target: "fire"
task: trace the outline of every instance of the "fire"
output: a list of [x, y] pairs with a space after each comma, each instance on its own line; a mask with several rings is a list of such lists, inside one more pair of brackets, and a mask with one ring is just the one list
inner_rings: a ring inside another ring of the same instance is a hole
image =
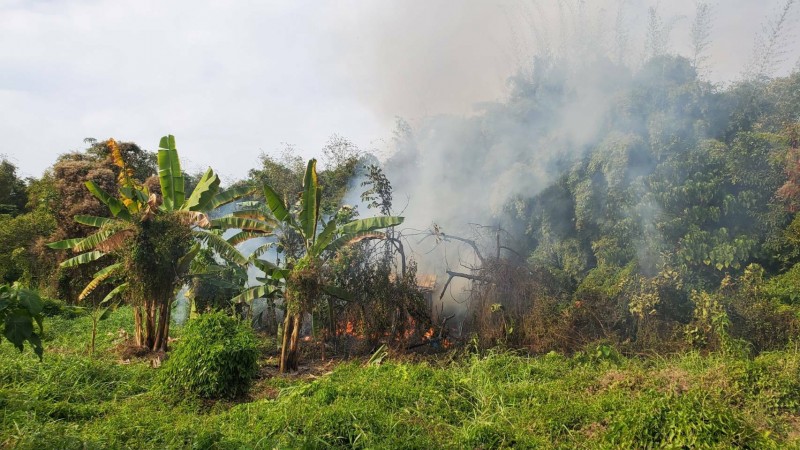
[[355, 325], [352, 321], [348, 321], [342, 328], [340, 325], [338, 332], [340, 335], [353, 336], [358, 336], [358, 334], [355, 329]]
[[431, 339], [434, 335], [434, 328], [432, 327], [422, 336], [426, 339]]

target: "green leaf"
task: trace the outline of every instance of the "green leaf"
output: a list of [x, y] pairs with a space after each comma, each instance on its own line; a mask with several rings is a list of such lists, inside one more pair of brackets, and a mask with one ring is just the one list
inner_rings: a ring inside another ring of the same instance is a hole
[[116, 287], [106, 295], [100, 303], [100, 305], [105, 304], [111, 300], [115, 297], [125, 292], [128, 287], [128, 283], [122, 283]]
[[402, 224], [404, 220], [404, 217], [390, 216], [380, 216], [376, 217], [355, 220], [341, 226], [339, 230], [340, 234], [352, 234], [367, 231], [372, 231], [391, 227]]
[[129, 213], [134, 214], [138, 213], [141, 205], [147, 203], [147, 200], [142, 192], [131, 186], [123, 186], [119, 188], [120, 197], [122, 197], [122, 203], [128, 211]]
[[300, 220], [300, 226], [306, 240], [313, 240], [316, 235], [316, 230], [319, 213], [319, 200], [318, 195], [321, 190], [318, 184], [315, 159], [311, 159], [308, 163], [304, 179], [301, 211], [299, 216]]
[[353, 301], [353, 295], [343, 289], [336, 286], [330, 285], [323, 285], [322, 290], [329, 295], [347, 301]]
[[21, 351], [23, 348], [23, 342], [29, 338], [30, 338], [33, 333], [33, 324], [32, 317], [24, 310], [20, 309], [16, 310], [6, 317], [4, 325], [5, 325], [4, 333], [5, 337]]
[[279, 268], [277, 265], [269, 261], [258, 259], [253, 259], [252, 261], [253, 265], [264, 272], [268, 272]]
[[211, 224], [213, 228], [227, 229], [236, 228], [246, 231], [256, 231], [266, 233], [272, 233], [273, 229], [268, 223], [261, 221], [252, 219], [230, 216], [231, 215], [211, 220]]
[[116, 308], [118, 304], [112, 304], [105, 308], [98, 319], [99, 321], [103, 321], [108, 319]]
[[169, 211], [175, 210], [182, 206], [185, 200], [184, 179], [181, 169], [177, 151], [175, 144], [175, 139], [173, 135], [169, 135], [161, 138], [157, 157], [159, 178], [161, 187], [164, 208]]
[[40, 333], [43, 333], [43, 317], [41, 314], [37, 314], [33, 316], [33, 318], [37, 324], [38, 328]]
[[179, 276], [183, 276], [189, 269], [192, 262], [195, 258], [201, 248], [200, 244], [196, 242], [189, 251], [180, 258], [176, 267], [176, 274]]
[[93, 251], [78, 255], [65, 261], [60, 264], [60, 267], [67, 268], [74, 267], [78, 265], [88, 263], [96, 260], [100, 258], [106, 254], [99, 251]]
[[122, 264], [120, 263], [115, 263], [103, 268], [96, 272], [93, 276], [96, 277], [100, 277], [114, 272], [121, 268]]
[[61, 250], [73, 248], [76, 244], [83, 240], [85, 238], [71, 238], [73, 239], [68, 239], [55, 242], [47, 244], [47, 248], [48, 247], [52, 249], [57, 249]]
[[219, 190], [220, 180], [210, 167], [201, 178], [190, 196], [180, 208], [192, 211], [207, 211], [213, 200]]
[[241, 243], [251, 239], [265, 237], [265, 233], [258, 232], [242, 231], [235, 234], [226, 240], [232, 245], [237, 245]]
[[258, 258], [268, 251], [269, 249], [274, 247], [278, 245], [274, 242], [269, 242], [263, 245], [262, 245], [257, 248], [251, 253], [250, 258]]
[[325, 226], [323, 230], [317, 238], [316, 238], [311, 250], [312, 256], [318, 256], [327, 246], [331, 242], [333, 238], [337, 228], [335, 219], [331, 218]]
[[43, 347], [40, 336], [34, 332], [27, 340], [31, 345], [35, 353], [38, 357], [41, 362], [43, 358]]
[[268, 298], [274, 295], [278, 290], [265, 285], [262, 285], [247, 289], [242, 293], [231, 299], [230, 302], [234, 303], [241, 302], [251, 302], [255, 299], [260, 298]]
[[24, 288], [20, 288], [17, 292], [17, 297], [19, 300], [19, 304], [26, 309], [31, 316], [33, 316], [42, 313], [43, 305], [40, 296], [35, 292]]
[[267, 205], [275, 218], [280, 222], [291, 222], [291, 217], [283, 201], [280, 197], [270, 186], [265, 184], [263, 187], [265, 198], [267, 201]]
[[207, 232], [195, 231], [194, 234], [197, 239], [205, 244], [219, 254], [222, 258], [240, 265], [245, 265], [249, 262], [238, 250], [219, 235], [211, 232]]
[[276, 282], [285, 279], [289, 276], [290, 270], [288, 269], [283, 269], [268, 261], [259, 259], [253, 259], [252, 261], [255, 266], [266, 274], [270, 278], [266, 280], [258, 279], [263, 282]]
[[92, 181], [90, 180], [85, 182], [85, 185], [90, 192], [103, 203], [107, 206], [114, 217], [118, 217], [129, 220], [131, 218], [130, 214], [124, 204], [119, 200], [113, 197], [104, 191]]
[[224, 289], [238, 289], [242, 287], [242, 285], [238, 283], [233, 283], [219, 277], [219, 275], [214, 273], [209, 273], [207, 274], [202, 274], [196, 275], [196, 278], [203, 280], [203, 282]]
[[245, 185], [227, 189], [218, 193], [212, 200], [209, 206], [209, 210], [212, 210], [236, 200], [247, 195], [253, 194], [258, 189], [254, 186], [250, 185]]
[[107, 224], [114, 223], [114, 220], [109, 218], [103, 217], [94, 216], [86, 215], [76, 215], [74, 218], [75, 221], [81, 224], [96, 227], [100, 227]]
[[107, 240], [120, 231], [118, 230], [104, 229], [106, 230], [100, 230], [77, 243], [73, 248], [73, 251], [77, 252], [81, 252], [89, 250], [95, 247], [101, 243]]

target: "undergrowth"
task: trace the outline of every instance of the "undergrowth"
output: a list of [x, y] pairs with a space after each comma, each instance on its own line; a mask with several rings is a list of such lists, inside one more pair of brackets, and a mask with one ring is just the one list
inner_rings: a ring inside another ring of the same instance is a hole
[[800, 416], [800, 353], [793, 349], [763, 354], [753, 359], [692, 353], [666, 358], [635, 359], [592, 349], [572, 357], [554, 353], [532, 357], [501, 351], [461, 355], [452, 362], [408, 362], [388, 360], [377, 366], [355, 361], [340, 364], [330, 373], [317, 377], [277, 377], [261, 379], [250, 388], [248, 397], [233, 401], [208, 402], [186, 397], [177, 403], [166, 401], [156, 388], [158, 369], [153, 369], [147, 360], [121, 361], [115, 348], [130, 330], [130, 310], [122, 309], [100, 324], [97, 354], [90, 358], [87, 348], [91, 318], [48, 318], [45, 331], [45, 357], [42, 363], [28, 350], [22, 354], [9, 345], [0, 346], [0, 446], [22, 448], [524, 448], [798, 448]]

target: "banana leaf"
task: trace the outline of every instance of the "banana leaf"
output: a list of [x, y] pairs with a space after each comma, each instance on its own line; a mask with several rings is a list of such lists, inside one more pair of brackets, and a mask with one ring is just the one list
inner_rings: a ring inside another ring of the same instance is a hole
[[96, 260], [106, 255], [107, 254], [99, 251], [93, 251], [91, 252], [83, 253], [67, 260], [61, 263], [59, 267], [66, 268], [74, 267], [78, 265], [88, 263]]
[[201, 178], [190, 196], [181, 207], [181, 209], [193, 211], [207, 211], [213, 200], [219, 190], [220, 180], [210, 167]]
[[104, 191], [92, 181], [90, 180], [85, 182], [85, 185], [90, 192], [99, 200], [108, 207], [113, 216], [129, 220], [131, 217], [129, 212], [123, 203], [119, 200], [113, 197]]
[[84, 225], [96, 227], [101, 227], [107, 224], [114, 223], [114, 220], [109, 218], [103, 217], [94, 216], [86, 215], [77, 215], [73, 218], [76, 222]]
[[178, 209], [182, 206], [185, 200], [184, 179], [181, 169], [177, 151], [175, 144], [175, 139], [173, 135], [169, 135], [161, 138], [157, 157], [159, 178], [161, 187], [164, 209], [170, 211]]

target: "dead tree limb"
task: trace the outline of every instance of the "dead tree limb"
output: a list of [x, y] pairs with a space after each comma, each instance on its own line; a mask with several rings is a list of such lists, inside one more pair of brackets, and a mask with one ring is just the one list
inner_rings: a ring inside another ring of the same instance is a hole
[[445, 271], [449, 276], [447, 280], [442, 289], [439, 299], [442, 299], [447, 289], [453, 278], [458, 277], [476, 281], [491, 282], [491, 278], [481, 276], [464, 273], [449, 271]]
[[401, 240], [399, 238], [391, 237], [387, 237], [387, 240], [394, 246], [401, 257], [401, 273], [403, 277], [406, 275], [406, 256], [404, 251], [404, 247]]
[[485, 260], [481, 253], [477, 243], [473, 240], [463, 238], [446, 234], [442, 232], [440, 233], [441, 239], [445, 241], [449, 240], [453, 240], [465, 243], [472, 247], [475, 252], [476, 257], [481, 261], [481, 265], [485, 265]]

